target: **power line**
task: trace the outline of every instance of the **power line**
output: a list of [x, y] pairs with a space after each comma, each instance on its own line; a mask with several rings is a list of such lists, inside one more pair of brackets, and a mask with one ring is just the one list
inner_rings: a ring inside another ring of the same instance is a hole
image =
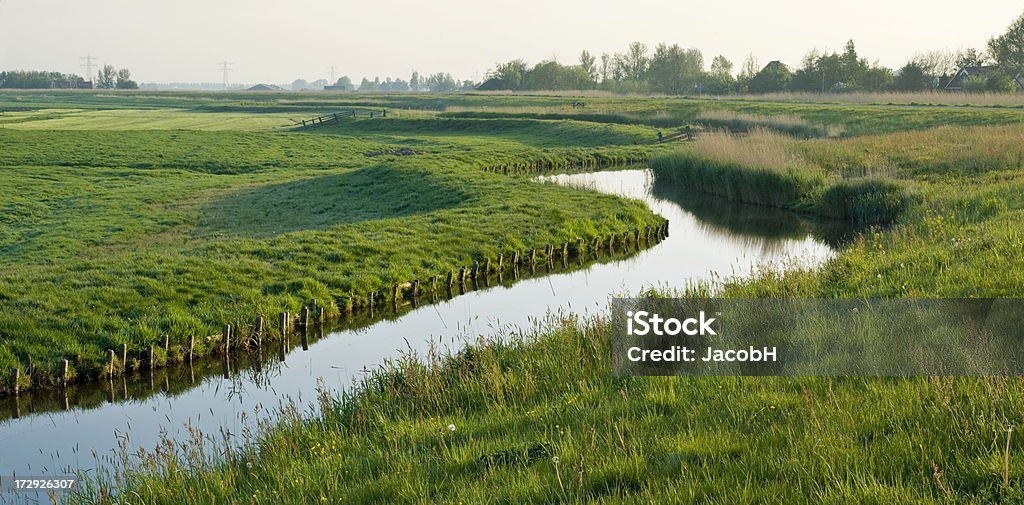
[[228, 75], [232, 68], [233, 63], [226, 60], [218, 63], [218, 65], [223, 73], [223, 84], [224, 90], [228, 89], [229, 80], [228, 79]]
[[79, 58], [85, 62], [80, 66], [84, 66], [86, 69], [86, 75], [85, 80], [93, 83], [93, 76], [92, 71], [94, 62], [98, 61], [98, 58], [92, 57], [91, 55], [87, 55], [87, 56]]

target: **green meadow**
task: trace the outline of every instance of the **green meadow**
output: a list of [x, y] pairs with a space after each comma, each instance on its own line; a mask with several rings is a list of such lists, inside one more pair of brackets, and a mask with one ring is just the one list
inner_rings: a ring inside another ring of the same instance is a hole
[[[279, 113], [186, 110], [157, 103], [146, 108], [108, 108], [89, 104], [92, 95], [69, 94], [58, 99], [83, 101], [63, 109], [21, 107], [0, 116], [0, 184], [9, 189], [0, 207], [0, 367], [23, 369], [21, 389], [51, 385], [64, 358], [70, 360], [72, 380], [89, 380], [107, 372], [106, 351], [127, 344], [130, 359], [117, 368], [135, 368], [150, 345], [158, 346], [157, 366], [182, 359], [188, 337], [197, 337], [195, 353], [212, 352], [220, 326], [229, 323], [245, 331], [259, 314], [272, 321], [281, 310], [295, 312], [315, 299], [333, 316], [366, 302], [372, 292], [381, 301], [395, 284], [428, 279], [491, 258], [581, 239], [588, 241], [660, 223], [660, 219], [638, 203], [495, 173], [499, 168], [550, 169], [596, 160], [603, 163], [646, 158], [654, 151], [652, 128], [633, 125], [591, 125], [572, 121], [438, 119], [397, 111], [387, 118], [361, 118], [316, 130], [292, 131], [294, 121]], [[14, 94], [0, 101], [52, 100], [45, 95]], [[404, 148], [412, 149], [411, 157], [387, 154]], [[2, 390], [11, 391], [10, 374], [4, 374]], [[173, 344], [164, 352], [164, 335]]]
[[[578, 238], [591, 239], [659, 222], [641, 203], [530, 181], [531, 173], [650, 159], [657, 176], [696, 198], [747, 201], [866, 225], [823, 266], [689, 287], [688, 294], [734, 297], [1020, 297], [1024, 278], [1024, 111], [1013, 105], [970, 104], [887, 97], [844, 102], [786, 97], [738, 100], [587, 96], [585, 111], [571, 109], [569, 97], [553, 95], [139, 94], [27, 93], [0, 94], [0, 180], [8, 190], [0, 217], [0, 365], [39, 363], [81, 353], [84, 364], [102, 363], [103, 351], [121, 342], [147, 347], [165, 333], [206, 335], [223, 323], [296, 308], [311, 298], [327, 301], [335, 311], [375, 289], [448, 271], [481, 258]], [[144, 455], [125, 455], [125, 472], [93, 479], [72, 501], [111, 503], [944, 503], [1024, 503], [1024, 398], [1019, 378], [612, 378], [610, 323], [604, 316], [591, 319], [557, 318], [525, 336], [487, 336], [454, 356], [407, 357], [366, 378], [351, 395], [323, 394], [318, 413], [288, 412], [237, 450], [205, 452], [179, 440]], [[356, 119], [317, 129], [290, 131], [289, 121], [342, 110], [387, 110], [388, 118]], [[407, 146], [420, 154], [366, 156]], [[686, 126], [698, 134], [693, 142], [681, 141]], [[658, 131], [675, 140], [657, 145]]]

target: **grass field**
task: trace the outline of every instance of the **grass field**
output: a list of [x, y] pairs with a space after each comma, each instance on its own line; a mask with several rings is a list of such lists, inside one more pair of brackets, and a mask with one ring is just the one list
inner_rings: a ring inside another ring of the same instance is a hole
[[[574, 121], [501, 120], [495, 121], [401, 117], [355, 120], [313, 130], [290, 131], [282, 113], [206, 112], [154, 108], [72, 109], [7, 112], [0, 136], [0, 184], [13, 190], [0, 205], [0, 368], [32, 370], [20, 387], [43, 386], [52, 381], [62, 359], [71, 359], [73, 379], [93, 378], [105, 372], [105, 351], [126, 343], [132, 357], [155, 345], [160, 347], [158, 362], [181, 360], [181, 347], [191, 335], [199, 338], [197, 353], [212, 351], [206, 339], [227, 322], [244, 329], [260, 314], [268, 319], [317, 299], [333, 314], [364, 302], [371, 292], [389, 292], [393, 284], [441, 275], [481, 259], [567, 241], [588, 240], [661, 222], [642, 204], [489, 172], [505, 166], [551, 168], [593, 159], [645, 158], [653, 151], [654, 130], [640, 126], [608, 124], [595, 129]], [[415, 156], [369, 155], [404, 147], [414, 149]], [[167, 356], [161, 351], [164, 334], [174, 343]], [[0, 390], [13, 388], [6, 373]], [[133, 358], [117, 366], [140, 366]]]
[[[587, 112], [571, 111], [562, 96], [234, 96], [196, 95], [194, 100], [212, 114], [323, 111], [354, 105], [396, 108], [395, 123], [349, 124], [305, 132], [251, 131], [27, 131], [33, 119], [0, 130], [0, 161], [6, 186], [21, 188], [3, 214], [3, 349], [32, 342], [10, 328], [51, 328], [49, 348], [83, 343], [63, 336], [67, 328], [87, 328], [78, 335], [136, 335], [144, 344], [164, 327], [138, 324], [168, 316], [143, 310], [155, 298], [182, 311], [166, 322], [197, 329], [272, 303], [293, 307], [308, 297], [331, 299], [505, 250], [632, 227], [654, 217], [640, 205], [484, 170], [521, 159], [546, 168], [569, 158], [591, 156], [702, 159], [701, 168], [721, 184], [747, 182], [753, 173], [769, 182], [793, 168], [820, 182], [794, 188], [798, 211], [828, 203], [828, 191], [870, 179], [897, 186], [913, 197], [895, 218], [843, 243], [835, 258], [816, 270], [793, 270], [692, 289], [737, 297], [1021, 297], [1024, 284], [1024, 173], [1019, 110], [1009, 108], [830, 103], [587, 97]], [[82, 502], [165, 503], [576, 503], [1024, 503], [1023, 383], [1017, 378], [612, 378], [609, 323], [600, 319], [561, 319], [503, 342], [488, 338], [455, 356], [403, 360], [366, 380], [357, 392], [341, 399], [325, 393], [316, 416], [293, 412], [236, 451], [198, 453], [184, 440], [145, 455], [126, 455], [127, 472], [94, 481], [75, 498]], [[700, 114], [718, 110], [742, 115], [800, 118], [796, 123], [843, 128], [841, 138], [795, 139], [774, 132], [661, 147], [645, 143], [660, 129], [699, 123]], [[0, 98], [0, 108], [35, 102], [41, 109], [140, 108], [144, 93], [120, 97], [15, 94]], [[715, 191], [714, 180], [686, 191], [711, 191], [723, 199], [758, 194], [754, 184], [742, 192]], [[364, 153], [409, 146], [421, 156], [367, 158]], [[112, 307], [131, 318], [66, 317]], [[183, 102], [177, 95], [154, 95], [155, 109]], [[315, 188], [325, 195], [295, 200]], [[78, 296], [61, 297], [65, 285]]]

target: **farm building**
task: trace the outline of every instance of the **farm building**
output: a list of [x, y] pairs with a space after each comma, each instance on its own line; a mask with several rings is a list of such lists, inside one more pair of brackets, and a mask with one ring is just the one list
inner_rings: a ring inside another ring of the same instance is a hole
[[261, 84], [256, 85], [246, 89], [246, 91], [281, 91], [284, 89], [277, 86]]

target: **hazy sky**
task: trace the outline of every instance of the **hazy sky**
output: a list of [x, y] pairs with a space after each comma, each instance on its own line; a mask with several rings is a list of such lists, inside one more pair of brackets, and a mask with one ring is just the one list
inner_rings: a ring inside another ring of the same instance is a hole
[[95, 55], [100, 63], [130, 68], [139, 82], [221, 82], [218, 61], [233, 61], [232, 83], [289, 82], [299, 77], [309, 80], [327, 77], [331, 64], [357, 81], [364, 76], [398, 76], [406, 79], [413, 69], [426, 73], [445, 71], [460, 79], [480, 77], [497, 62], [521, 57], [532, 63], [552, 57], [563, 63], [574, 63], [583, 48], [597, 55], [625, 50], [628, 43], [637, 39], [652, 47], [660, 41], [701, 49], [708, 65], [716, 54], [725, 54], [737, 67], [751, 51], [762, 65], [775, 58], [794, 66], [810, 48], [840, 50], [847, 39], [854, 38], [860, 55], [896, 68], [917, 51], [971, 47], [982, 49], [990, 37], [1003, 31], [1024, 9], [1018, 0], [868, 0], [846, 1], [800, 0], [663, 1], [559, 0], [334, 0], [0, 0], [0, 69], [45, 69], [84, 74], [81, 57]]

